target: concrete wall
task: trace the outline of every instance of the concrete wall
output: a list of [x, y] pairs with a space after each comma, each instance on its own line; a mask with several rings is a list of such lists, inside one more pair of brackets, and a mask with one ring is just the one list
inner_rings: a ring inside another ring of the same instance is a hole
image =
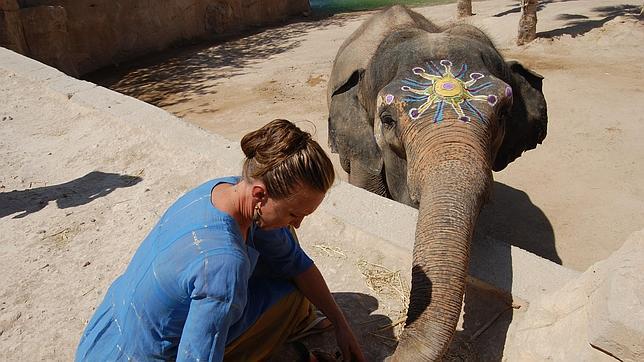
[[136, 0], [97, 0], [93, 1], [71, 0], [0, 0], [0, 45], [53, 66], [70, 75], [77, 76], [108, 65], [117, 64], [151, 52], [160, 51], [176, 44], [192, 40], [209, 38], [240, 31], [249, 27], [266, 25], [309, 10], [308, 0], [166, 0], [158, 1]]

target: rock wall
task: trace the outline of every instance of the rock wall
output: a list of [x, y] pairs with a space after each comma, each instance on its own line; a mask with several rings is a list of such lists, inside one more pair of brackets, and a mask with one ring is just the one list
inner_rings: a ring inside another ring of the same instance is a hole
[[160, 51], [178, 43], [199, 39], [206, 39], [237, 32], [253, 26], [263, 26], [309, 10], [309, 0], [162, 0], [158, 1], [144, 0], [0, 0], [0, 45], [53, 66], [71, 75], [77, 76], [108, 65], [117, 64], [151, 52]]
[[570, 281], [553, 293], [545, 294], [541, 299], [531, 303], [525, 317], [520, 321], [514, 324], [508, 334], [509, 338], [504, 353], [504, 359], [511, 361], [604, 361], [608, 362], [621, 361], [627, 362], [644, 361], [644, 288], [644, 229], [633, 234], [624, 242], [623, 246], [608, 258], [594, 264], [577, 278]]

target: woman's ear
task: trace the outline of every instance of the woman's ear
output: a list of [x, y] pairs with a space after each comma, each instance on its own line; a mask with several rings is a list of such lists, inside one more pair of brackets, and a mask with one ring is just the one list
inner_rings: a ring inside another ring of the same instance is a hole
[[546, 101], [542, 91], [543, 76], [526, 68], [517, 61], [507, 61], [507, 65], [510, 72], [509, 82], [512, 87], [513, 95], [513, 105], [505, 124], [505, 136], [494, 161], [493, 170], [500, 171], [526, 151], [534, 148], [543, 141], [546, 136], [548, 119]]
[[263, 206], [266, 202], [268, 198], [268, 193], [267, 193], [265, 185], [261, 182], [257, 182], [253, 184], [251, 191], [252, 196], [255, 203], [259, 203]]

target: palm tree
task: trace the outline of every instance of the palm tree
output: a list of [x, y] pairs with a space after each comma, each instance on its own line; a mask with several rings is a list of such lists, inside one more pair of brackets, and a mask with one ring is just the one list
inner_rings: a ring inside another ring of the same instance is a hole
[[473, 15], [472, 12], [472, 1], [470, 0], [458, 0], [457, 5], [457, 17], [460, 18], [468, 17]]
[[537, 0], [521, 0], [521, 17], [519, 23], [517, 45], [522, 45], [526, 43], [530, 42], [536, 38], [537, 10]]

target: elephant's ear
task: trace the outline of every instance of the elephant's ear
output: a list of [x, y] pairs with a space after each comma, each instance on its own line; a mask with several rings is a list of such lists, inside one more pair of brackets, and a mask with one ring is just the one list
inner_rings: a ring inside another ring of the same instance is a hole
[[359, 96], [360, 83], [364, 74], [364, 69], [359, 69], [354, 71], [348, 79], [333, 90], [330, 98], [328, 126], [328, 137], [329, 145], [332, 151], [339, 153], [342, 166], [346, 172], [350, 173], [350, 162], [360, 162], [361, 166], [365, 168], [374, 174], [380, 174], [383, 162], [380, 150], [377, 146], [373, 131], [373, 120], [363, 106]]
[[542, 76], [526, 68], [517, 61], [508, 61], [507, 64], [510, 71], [510, 82], [513, 92], [513, 104], [509, 114], [505, 115], [505, 134], [501, 145], [497, 153], [493, 167], [493, 171], [500, 171], [517, 158], [525, 151], [533, 149], [545, 139], [547, 131], [547, 106], [542, 90]]

